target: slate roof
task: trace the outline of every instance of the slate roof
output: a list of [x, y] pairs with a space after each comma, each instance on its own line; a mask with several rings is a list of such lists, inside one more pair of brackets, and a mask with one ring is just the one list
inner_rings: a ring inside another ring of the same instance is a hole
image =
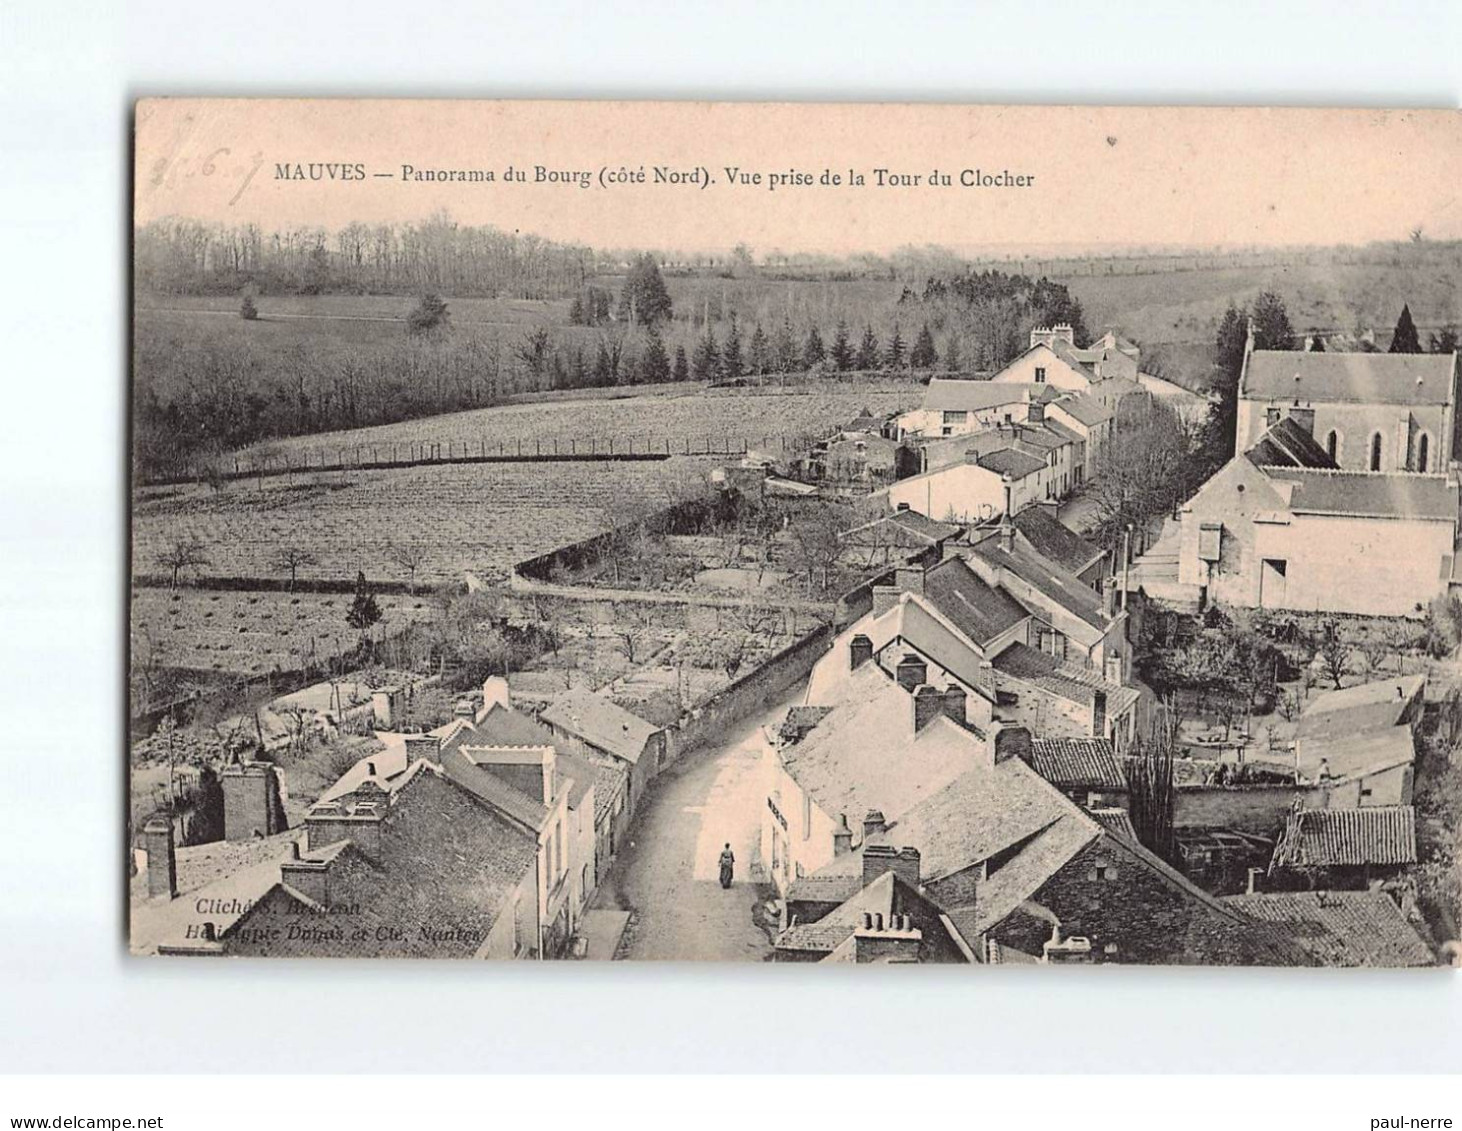
[[248, 941], [238, 931], [256, 917], [247, 914], [223, 935], [229, 953], [299, 956], [467, 958], [478, 951], [513, 892], [536, 865], [537, 838], [510, 823], [428, 763], [418, 763], [410, 777], [392, 797], [390, 823], [381, 836], [379, 853], [373, 860], [348, 841], [331, 847], [329, 886], [331, 906], [352, 908], [339, 938], [290, 938], [289, 926], [321, 927], [321, 918], [314, 905], [281, 882], [269, 893], [268, 924], [286, 928], [276, 940]]
[[892, 821], [988, 756], [983, 739], [941, 715], [914, 733], [912, 697], [874, 663], [865, 663], [849, 675], [843, 686], [843, 698], [799, 744], [782, 748], [780, 754], [785, 770], [828, 816], [843, 814], [854, 824], [870, 809], [879, 809]]
[[1293, 513], [1400, 519], [1440, 520], [1456, 523], [1459, 511], [1457, 487], [1448, 484], [1444, 476], [1412, 473], [1382, 473], [1281, 467], [1263, 469], [1266, 476], [1275, 482], [1295, 483], [1288, 508]]
[[1289, 868], [1409, 864], [1417, 861], [1414, 809], [1410, 806], [1374, 806], [1353, 808], [1301, 810], [1291, 815], [1275, 849], [1271, 868]]
[[1245, 453], [1252, 462], [1259, 466], [1306, 467], [1316, 469], [1336, 469], [1338, 465], [1310, 434], [1291, 417], [1287, 416], [1265, 431]]
[[997, 533], [992, 533], [972, 547], [972, 552], [986, 562], [1008, 571], [1043, 595], [1053, 603], [1091, 626], [1104, 631], [1111, 622], [1103, 607], [1101, 598], [1089, 585], [1054, 561], [1016, 542], [1008, 551], [1003, 545]]
[[1255, 350], [1249, 357], [1241, 383], [1241, 397], [1248, 399], [1298, 399], [1303, 402], [1401, 405], [1406, 406], [1439, 405], [1451, 403], [1456, 359], [1451, 355], [1360, 353]]
[[1396, 727], [1416, 698], [1424, 692], [1427, 675], [1418, 673], [1380, 680], [1317, 694], [1306, 706], [1299, 721], [1298, 734], [1299, 738], [1322, 738], [1353, 735], [1372, 730]]
[[620, 707], [608, 698], [586, 689], [574, 689], [558, 697], [541, 714], [540, 718], [545, 722], [580, 738], [588, 744], [633, 764], [637, 763], [648, 741], [660, 728]]
[[997, 450], [978, 456], [978, 465], [1002, 475], [1009, 475], [1016, 479], [1024, 478], [1037, 473], [1046, 467], [1045, 461], [1036, 457], [1020, 451], [1012, 447]]
[[464, 741], [477, 746], [520, 747], [554, 746], [555, 738], [549, 730], [530, 716], [496, 702], [480, 720], [464, 725], [444, 741], [444, 745], [459, 745]]
[[595, 804], [595, 821], [597, 825], [610, 815], [614, 803], [619, 794], [628, 790], [629, 768], [623, 764], [609, 760], [596, 760], [594, 764]]
[[1098, 400], [1085, 393], [1069, 393], [1053, 403], [1052, 408], [1059, 408], [1087, 427], [1094, 427], [1113, 419], [1113, 413]]
[[922, 933], [918, 955], [919, 962], [961, 962], [966, 961], [961, 947], [942, 925], [942, 909], [891, 871], [886, 871], [818, 921], [790, 926], [778, 935], [774, 944], [777, 950], [818, 954], [831, 954], [850, 939], [862, 925], [864, 912], [882, 915], [886, 924], [892, 914], [908, 914]]
[[1047, 781], [1060, 788], [1088, 788], [1125, 791], [1128, 783], [1109, 739], [1092, 737], [1037, 739], [1032, 742], [1032, 767]]
[[931, 605], [971, 641], [982, 647], [1029, 617], [1030, 613], [1013, 597], [1002, 589], [987, 583], [961, 558], [948, 558], [927, 570], [924, 575], [924, 595]]
[[1101, 548], [1087, 541], [1060, 521], [1050, 508], [1043, 506], [1029, 506], [1014, 516], [1012, 520], [1019, 534], [1025, 538], [1036, 552], [1075, 576], [1105, 555]]
[[551, 813], [548, 807], [475, 762], [459, 747], [445, 748], [439, 753], [439, 766], [452, 782], [481, 802], [536, 833], [544, 828]]
[[[961, 533], [962, 526], [937, 521], [911, 509], [901, 509], [841, 534], [841, 540], [864, 546], [873, 542], [898, 546], [924, 546], [944, 541]], [[885, 529], [883, 535], [874, 534], [881, 528]]]
[[1274, 924], [1326, 967], [1424, 967], [1438, 964], [1430, 948], [1387, 893], [1380, 891], [1325, 891], [1309, 892], [1264, 893], [1226, 897], [1221, 901], [1251, 918]]
[[796, 879], [789, 886], [786, 897], [789, 902], [821, 902], [842, 903], [857, 894], [862, 888], [861, 863], [857, 870], [834, 873], [819, 872]]
[[873, 843], [917, 847], [921, 854], [921, 877], [926, 883], [959, 873], [1035, 835], [1062, 818], [1079, 812], [1074, 805], [1019, 758], [1009, 758], [995, 765], [983, 761], [890, 820], [886, 831], [873, 838]]
[[932, 378], [927, 386], [921, 409], [925, 411], [981, 411], [1007, 404], [1020, 403], [1032, 395], [1041, 400], [1052, 400], [1057, 396], [1046, 385], [980, 380]]
[[1107, 712], [1109, 717], [1119, 716], [1139, 698], [1140, 694], [1136, 689], [1109, 683], [1093, 670], [1059, 662], [1047, 655], [1022, 643], [1015, 643], [1001, 652], [992, 663], [996, 671], [1010, 677], [1036, 686], [1050, 693], [1082, 705], [1091, 704], [1094, 690], [1103, 690], [1107, 696]]

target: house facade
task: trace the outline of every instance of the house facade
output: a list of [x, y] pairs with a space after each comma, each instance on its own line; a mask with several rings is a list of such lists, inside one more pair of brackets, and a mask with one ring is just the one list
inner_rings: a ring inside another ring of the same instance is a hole
[[1238, 393], [1237, 451], [1248, 450], [1271, 426], [1288, 417], [1298, 421], [1340, 468], [1348, 471], [1444, 473], [1453, 459], [1458, 372], [1457, 354], [1443, 355], [1250, 350], [1246, 352]]

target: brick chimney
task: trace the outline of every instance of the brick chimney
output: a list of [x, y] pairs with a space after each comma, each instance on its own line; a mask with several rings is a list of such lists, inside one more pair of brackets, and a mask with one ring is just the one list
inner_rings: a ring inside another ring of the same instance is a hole
[[886, 924], [882, 913], [865, 913], [861, 925], [854, 930], [854, 962], [861, 964], [880, 962], [914, 963], [919, 960], [922, 932], [913, 926], [908, 914], [889, 914]]
[[963, 688], [955, 684], [949, 684], [943, 691], [943, 713], [958, 724], [967, 725], [967, 696]]
[[839, 814], [839, 823], [833, 834], [834, 856], [840, 856], [851, 852], [853, 835], [848, 823], [846, 814]]
[[1032, 753], [1030, 732], [1023, 726], [1004, 725], [997, 729], [994, 736], [994, 763], [999, 764], [1013, 757], [1018, 757], [1029, 762]]
[[1114, 618], [1118, 611], [1118, 578], [1115, 575], [1103, 578], [1102, 591], [1103, 612], [1107, 618]]
[[283, 808], [276, 767], [271, 762], [255, 760], [225, 767], [220, 776], [224, 799], [224, 834], [226, 840], [245, 840], [257, 836], [269, 836], [284, 830]]
[[1107, 699], [1105, 691], [1098, 689], [1093, 691], [1092, 700], [1092, 720], [1091, 729], [1093, 737], [1101, 738], [1105, 736], [1107, 717]]
[[331, 862], [291, 858], [280, 864], [280, 881], [319, 905], [329, 907], [330, 875]]
[[898, 664], [896, 670], [896, 680], [905, 691], [912, 694], [918, 686], [925, 683], [927, 678], [927, 667], [923, 659], [915, 653], [910, 652], [905, 654]]
[[867, 843], [869, 839], [886, 831], [886, 821], [881, 811], [871, 808], [866, 814], [863, 820], [863, 842]]
[[309, 810], [306, 819], [306, 842], [308, 850], [313, 852], [348, 838], [370, 858], [379, 857], [384, 819], [389, 806], [387, 794], [369, 782], [355, 793], [340, 799], [318, 803]]
[[1044, 413], [1045, 409], [1044, 403], [1040, 399], [1033, 398], [1029, 401], [1028, 410], [1027, 421], [1032, 424], [1043, 424], [1045, 419]]
[[855, 670], [871, 659], [873, 654], [873, 646], [870, 638], [864, 634], [857, 634], [851, 640], [849, 644], [850, 670]]
[[925, 569], [921, 566], [899, 566], [895, 572], [895, 584], [900, 592], [908, 592], [923, 595], [925, 591]]
[[864, 845], [863, 852], [863, 883], [865, 887], [889, 871], [893, 871], [902, 880], [911, 887], [917, 889], [920, 881], [920, 853], [916, 848], [908, 847], [897, 849], [889, 845]]
[[944, 714], [944, 694], [937, 688], [927, 684], [920, 684], [915, 690], [912, 698], [914, 730], [916, 734], [922, 731], [930, 722]]
[[150, 819], [143, 828], [144, 846], [147, 856], [147, 877], [149, 897], [165, 896], [170, 899], [177, 896], [177, 883], [174, 832], [172, 819], [165, 815], [158, 815]]

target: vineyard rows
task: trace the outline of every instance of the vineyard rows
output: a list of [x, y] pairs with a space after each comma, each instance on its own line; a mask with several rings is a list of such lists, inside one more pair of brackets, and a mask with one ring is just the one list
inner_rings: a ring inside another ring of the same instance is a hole
[[[202, 487], [139, 498], [134, 513], [133, 568], [138, 575], [168, 575], [157, 558], [179, 539], [198, 539], [210, 562], [196, 571], [198, 577], [288, 577], [275, 560], [281, 547], [299, 547], [317, 560], [298, 569], [299, 580], [352, 580], [360, 570], [372, 581], [414, 582], [419, 586], [461, 579], [467, 570], [487, 579], [504, 576], [515, 563], [607, 530], [613, 508], [635, 498], [659, 506], [669, 505], [677, 486], [700, 484], [714, 462], [680, 459], [650, 463], [598, 463], [449, 465], [312, 477], [307, 481], [266, 480], [262, 490], [243, 480], [214, 493]], [[423, 555], [415, 577], [392, 557], [391, 547], [411, 546]]]

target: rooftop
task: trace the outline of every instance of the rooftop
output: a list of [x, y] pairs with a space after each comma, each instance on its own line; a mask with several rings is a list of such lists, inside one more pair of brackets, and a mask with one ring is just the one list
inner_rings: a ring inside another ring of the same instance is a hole
[[1430, 949], [1388, 894], [1382, 891], [1327, 891], [1271, 893], [1231, 896], [1221, 900], [1251, 918], [1275, 924], [1326, 967], [1418, 967], [1438, 965]]
[[1458, 489], [1441, 476], [1412, 473], [1388, 473], [1285, 467], [1264, 467], [1263, 472], [1271, 481], [1295, 484], [1288, 507], [1292, 513], [1399, 519], [1439, 520], [1455, 523], [1458, 519]]
[[990, 531], [972, 547], [972, 553], [985, 562], [1008, 572], [1030, 586], [1057, 606], [1091, 626], [1104, 631], [1111, 622], [1104, 609], [1101, 598], [1090, 585], [1055, 561], [1017, 541], [1007, 550], [997, 531]]
[[776, 936], [775, 945], [778, 950], [829, 955], [854, 935], [862, 926], [865, 913], [880, 916], [886, 925], [894, 915], [909, 915], [915, 928], [921, 932], [917, 961], [922, 962], [966, 962], [963, 949], [943, 925], [943, 916], [939, 907], [891, 871], [886, 871], [816, 922], [793, 924]]
[[1250, 398], [1299, 400], [1305, 402], [1410, 405], [1441, 405], [1451, 403], [1455, 378], [1455, 355], [1273, 351], [1255, 350], [1249, 357], [1242, 380], [1241, 397]]
[[1031, 396], [1044, 400], [1054, 399], [1058, 394], [1054, 393], [1045, 385], [962, 379], [932, 378], [927, 386], [921, 409], [925, 411], [982, 411], [1008, 404], [1020, 403]]
[[1104, 550], [1087, 541], [1064, 524], [1050, 507], [1038, 505], [1027, 507], [1015, 515], [1012, 520], [1018, 532], [1037, 553], [1074, 575], [1079, 574], [1104, 556]]
[[1015, 643], [1001, 652], [993, 662], [996, 671], [1011, 678], [1031, 684], [1071, 702], [1088, 705], [1093, 701], [1094, 691], [1101, 690], [1107, 695], [1107, 712], [1109, 717], [1119, 716], [1141, 696], [1137, 689], [1109, 683], [1095, 670], [1061, 662], [1023, 643]]
[[1006, 447], [978, 456], [978, 465], [1002, 475], [1009, 475], [1015, 479], [1020, 479], [1039, 473], [1047, 466], [1044, 460], [1012, 447]]
[[1414, 809], [1410, 806], [1374, 806], [1357, 808], [1301, 810], [1291, 814], [1274, 852], [1271, 868], [1286, 868], [1411, 864], [1417, 861]]
[[1312, 435], [1292, 417], [1286, 416], [1264, 432], [1245, 454], [1257, 466], [1304, 467], [1316, 469], [1336, 469], [1338, 465], [1314, 439]]
[[1122, 791], [1127, 789], [1128, 783], [1109, 738], [1039, 738], [1032, 742], [1032, 767], [1043, 778], [1059, 788], [1079, 787]]
[[586, 689], [576, 689], [565, 692], [540, 714], [542, 721], [578, 737], [588, 744], [633, 764], [637, 763], [647, 743], [659, 728], [619, 706], [606, 697]]
[[891, 821], [990, 756], [983, 739], [944, 716], [937, 717], [916, 733], [913, 728], [913, 699], [874, 663], [865, 663], [846, 677], [838, 704], [798, 744], [782, 748], [781, 757], [786, 771], [828, 816], [846, 815], [852, 825], [871, 809], [881, 810]]
[[962, 633], [981, 648], [1030, 616], [1028, 610], [1001, 588], [987, 584], [962, 558], [948, 558], [927, 570], [924, 575], [924, 594], [928, 601]]
[[252, 943], [237, 936], [237, 929], [253, 916], [244, 916], [224, 938], [229, 952], [288, 956], [401, 957], [470, 957], [478, 951], [515, 889], [536, 866], [537, 838], [508, 822], [427, 762], [392, 795], [390, 826], [380, 838], [380, 851], [371, 859], [352, 844], [331, 845], [329, 869], [330, 907], [350, 907], [349, 931], [322, 933], [306, 931], [293, 938], [289, 926], [319, 927], [319, 910], [281, 882], [269, 893], [277, 900], [270, 913], [270, 925], [287, 928], [272, 940]]
[[1367, 731], [1397, 727], [1426, 687], [1426, 674], [1416, 673], [1316, 694], [1304, 709], [1299, 722], [1298, 735], [1302, 738], [1320, 738], [1355, 735]]
[[1094, 427], [1112, 419], [1114, 415], [1101, 402], [1085, 393], [1073, 393], [1063, 396], [1052, 404], [1052, 408], [1058, 408], [1087, 427]]

